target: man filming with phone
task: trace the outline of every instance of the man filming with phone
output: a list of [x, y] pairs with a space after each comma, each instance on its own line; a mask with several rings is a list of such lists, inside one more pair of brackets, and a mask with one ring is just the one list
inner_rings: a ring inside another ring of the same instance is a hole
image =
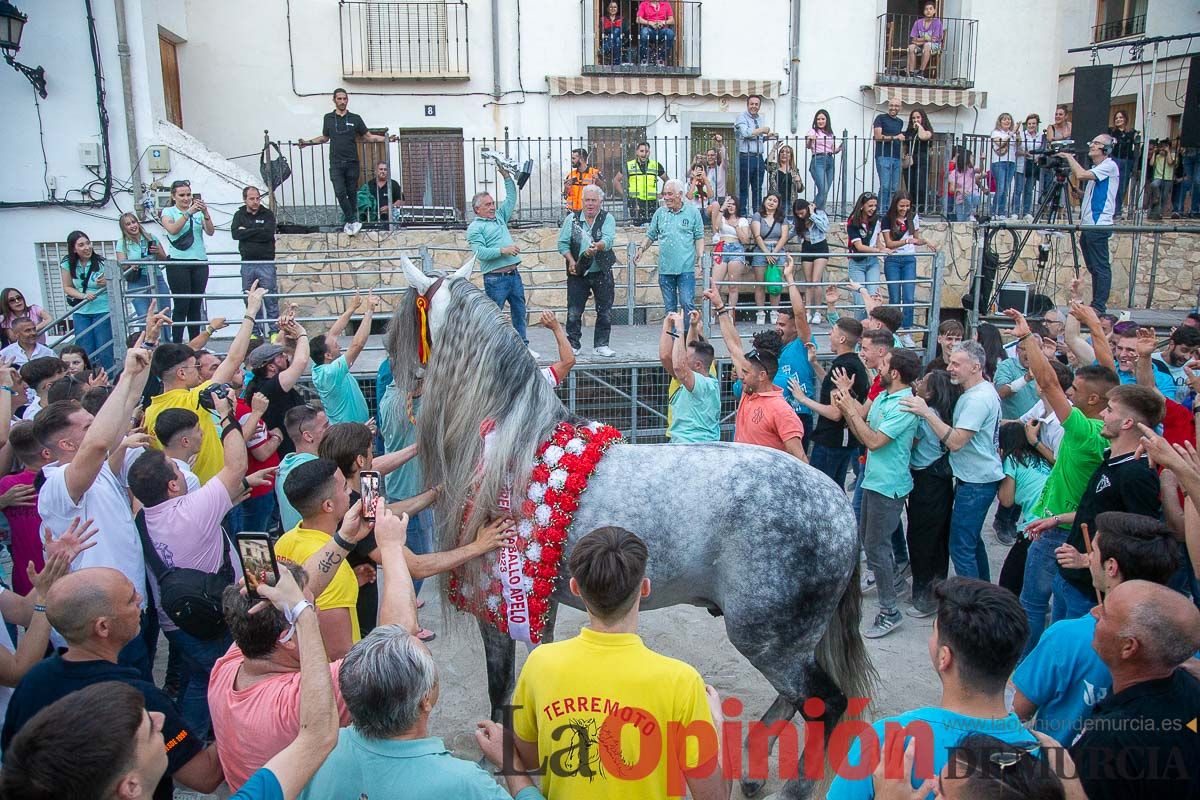
[[[1081, 224], [1095, 226], [1112, 226], [1120, 180], [1119, 169], [1115, 160], [1110, 157], [1116, 140], [1108, 134], [1100, 134], [1088, 142], [1088, 157], [1092, 165], [1085, 169], [1070, 151], [1062, 152], [1076, 181], [1088, 181], [1085, 187], [1081, 206]], [[1084, 230], [1080, 235], [1080, 247], [1087, 268], [1092, 277], [1093, 291], [1091, 306], [1100, 314], [1105, 313], [1111, 286], [1111, 272], [1109, 248], [1110, 230], [1093, 230]]]

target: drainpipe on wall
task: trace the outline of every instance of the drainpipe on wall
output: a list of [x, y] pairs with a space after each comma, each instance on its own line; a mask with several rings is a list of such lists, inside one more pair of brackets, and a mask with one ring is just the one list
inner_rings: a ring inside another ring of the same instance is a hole
[[129, 162], [132, 175], [130, 179], [134, 201], [133, 209], [135, 214], [141, 215], [142, 187], [138, 143], [136, 133], [136, 124], [134, 110], [134, 96], [130, 64], [131, 55], [128, 41], [125, 8], [125, 0], [114, 0], [114, 8], [118, 42], [117, 48], [122, 82], [124, 116]]
[[500, 12], [500, 5], [499, 0], [491, 0], [491, 23], [492, 45], [493, 98], [497, 101], [501, 100], [500, 53], [500, 34], [499, 30]]
[[790, 31], [791, 35], [789, 59], [790, 130], [792, 134], [798, 133], [799, 115], [799, 99], [798, 94], [800, 51], [800, 29], [802, 0], [792, 0]]

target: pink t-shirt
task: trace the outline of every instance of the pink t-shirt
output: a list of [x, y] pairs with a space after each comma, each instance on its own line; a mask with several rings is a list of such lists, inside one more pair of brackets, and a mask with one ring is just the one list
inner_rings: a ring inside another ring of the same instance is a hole
[[824, 131], [813, 128], [808, 132], [807, 137], [813, 139], [811, 150], [812, 154], [833, 154], [837, 145], [837, 141], [836, 137]]
[[647, 0], [642, 0], [638, 8], [636, 17], [652, 22], [659, 21], [665, 21], [673, 16], [670, 2], [659, 2], [657, 10], [655, 10], [651, 2]]
[[[237, 646], [233, 645], [228, 652], [216, 661], [209, 677], [208, 700], [218, 755], [227, 783], [235, 792], [257, 771], [295, 739], [299, 731], [300, 671], [275, 675], [245, 688], [235, 689], [234, 684], [245, 658]], [[341, 726], [351, 725], [351, 719], [340, 692], [338, 679], [341, 659], [330, 663], [333, 688]]]
[[[44, 557], [40, 533], [41, 518], [37, 508], [37, 497], [35, 493], [30, 506], [8, 506], [3, 512], [8, 522], [11, 533], [12, 577], [12, 586], [17, 594], [28, 595], [33, 588], [26, 574], [26, 564], [32, 561], [39, 572], [44, 567]], [[36, 474], [32, 471], [27, 470], [0, 478], [0, 494], [3, 494], [14, 486], [21, 485], [33, 486]]]
[[[228, 489], [219, 480], [213, 479], [198, 490], [166, 501], [145, 510], [146, 527], [159, 556], [166, 566], [196, 569], [211, 573], [219, 571], [223, 563], [223, 548], [229, 548], [228, 542], [222, 531], [221, 522], [232, 507]], [[160, 623], [166, 631], [178, 629], [159, 607]], [[236, 577], [240, 577], [240, 560], [231, 553], [231, 561]], [[147, 575], [157, 598], [157, 585], [148, 569]]]
[[734, 442], [753, 444], [784, 450], [784, 442], [803, 436], [803, 425], [796, 413], [783, 397], [782, 389], [774, 386], [770, 390], [763, 392], [744, 392], [736, 416]]

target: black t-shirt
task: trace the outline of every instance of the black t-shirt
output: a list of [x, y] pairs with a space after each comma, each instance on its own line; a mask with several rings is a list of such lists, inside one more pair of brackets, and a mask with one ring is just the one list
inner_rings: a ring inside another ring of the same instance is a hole
[[905, 139], [905, 143], [908, 147], [910, 156], [913, 158], [914, 166], [923, 165], [926, 158], [929, 145], [929, 140], [923, 140], [919, 138], [919, 132], [915, 126], [911, 126], [904, 131]]
[[324, 115], [322, 134], [330, 139], [329, 156], [330, 163], [358, 162], [357, 137], [368, 133], [368, 129], [362, 118], [350, 111], [341, 116], [332, 111]]
[[[397, 203], [401, 200], [401, 189], [399, 184], [394, 180], [390, 180], [381, 187], [375, 178], [368, 183], [375, 195], [377, 206], [380, 210], [385, 206]], [[389, 198], [389, 183], [390, 185], [390, 201]]]
[[[866, 368], [857, 354], [851, 352], [837, 356], [831, 364], [820, 387], [819, 403], [830, 406], [832, 393], [835, 388], [832, 377], [833, 370], [842, 367], [855, 378], [850, 393], [860, 403], [866, 400], [870, 382]], [[851, 434], [843, 421], [833, 421], [818, 414], [812, 437], [813, 443], [829, 447], [845, 447], [859, 444], [857, 439]]]
[[850, 249], [850, 256], [852, 260], [864, 261], [874, 256], [870, 254], [862, 254], [856, 255], [856, 251], [850, 246], [853, 241], [858, 240], [865, 246], [871, 247], [876, 236], [880, 218], [876, 215], [864, 220], [858, 217], [847, 220], [847, 245]]
[[262, 418], [268, 430], [275, 427], [283, 433], [283, 439], [277, 451], [281, 457], [294, 451], [295, 447], [284, 425], [284, 417], [290, 409], [304, 404], [304, 399], [295, 388], [285, 391], [281, 387], [278, 376], [270, 379], [253, 381], [246, 395], [251, 397], [254, 392], [260, 392], [266, 396], [269, 402], [268, 407]]
[[[898, 115], [894, 117], [887, 114], [879, 114], [873, 121], [873, 128], [881, 128], [882, 135], [886, 137], [895, 136], [902, 133], [906, 122]], [[901, 155], [901, 142], [894, 141], [875, 141], [875, 157], [893, 157], [899, 159]]]
[[1200, 682], [1180, 667], [1170, 677], [1139, 683], [1099, 701], [1084, 724], [1083, 732], [1069, 750], [1089, 800], [1159, 800], [1200, 797], [1200, 736], [1185, 727], [1193, 722], [1200, 704]]
[[[1067, 543], [1073, 546], [1080, 552], [1086, 552], [1081, 526], [1087, 523], [1089, 536], [1094, 536], [1096, 529], [1095, 519], [1101, 512], [1114, 511], [1133, 513], [1158, 519], [1161, 514], [1159, 479], [1146, 458], [1135, 459], [1133, 452], [1114, 457], [1108, 455], [1092, 475], [1081, 498]], [[1089, 569], [1065, 569], [1060, 567], [1063, 578], [1090, 597], [1094, 591]]]
[[[171, 776], [204, 749], [204, 744], [187, 726], [177, 706], [164, 692], [152, 684], [141, 680], [138, 670], [101, 660], [73, 662], [56, 655], [37, 663], [19, 682], [10, 699], [0, 740], [0, 748], [6, 750], [21, 727], [43, 708], [73, 692], [103, 681], [115, 681], [132, 686], [144, 695], [147, 711], [161, 712], [164, 716], [162, 734], [167, 746], [168, 768], [154, 791], [154, 800], [170, 800], [173, 796], [173, 784]], [[105, 713], [101, 707], [96, 713]]]

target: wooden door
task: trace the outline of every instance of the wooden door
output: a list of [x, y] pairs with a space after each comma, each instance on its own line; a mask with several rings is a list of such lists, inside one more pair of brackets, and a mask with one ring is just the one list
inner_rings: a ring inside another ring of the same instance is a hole
[[429, 208], [452, 208], [457, 212], [459, 220], [465, 218], [466, 199], [463, 181], [465, 170], [463, 134], [461, 130], [444, 130], [412, 129], [399, 131], [399, 180], [404, 195], [405, 205]]
[[177, 48], [175, 43], [160, 34], [159, 39], [165, 109], [168, 121], [182, 129], [183, 123]]
[[[363, 185], [374, 178], [376, 164], [382, 162], [387, 163], [390, 171], [391, 163], [386, 142], [378, 142], [359, 140], [357, 146], [360, 168], [358, 187]], [[388, 132], [388, 128], [372, 128], [369, 132], [386, 136]]]

